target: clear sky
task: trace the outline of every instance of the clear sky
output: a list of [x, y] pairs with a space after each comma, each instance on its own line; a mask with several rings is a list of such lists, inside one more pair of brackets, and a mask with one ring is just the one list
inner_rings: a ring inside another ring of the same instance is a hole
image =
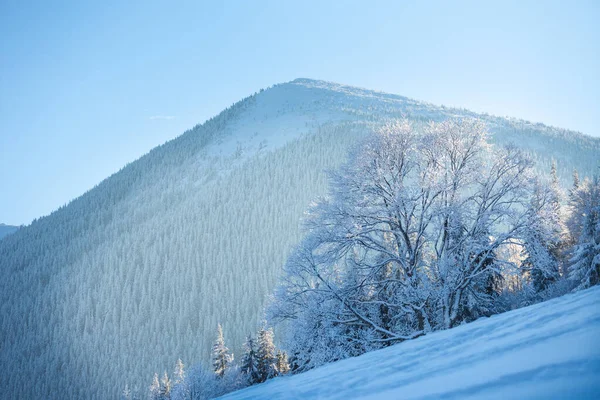
[[199, 1], [54, 1], [0, 0], [0, 223], [27, 224], [75, 198], [144, 153], [261, 88], [302, 77], [327, 80], [389, 92], [435, 103], [524, 118], [600, 136], [600, 1], [389, 1]]

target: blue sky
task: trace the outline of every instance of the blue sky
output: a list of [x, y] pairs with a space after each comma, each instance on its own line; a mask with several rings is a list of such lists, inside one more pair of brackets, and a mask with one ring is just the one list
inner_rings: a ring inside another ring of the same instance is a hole
[[600, 136], [600, 1], [474, 1], [470, 2], [392, 1], [237, 1], [191, 2], [119, 1], [39, 2], [0, 0], [0, 223], [21, 224], [47, 214], [76, 197], [136, 158], [258, 89], [300, 77], [329, 80], [394, 93], [435, 103], [524, 118]]

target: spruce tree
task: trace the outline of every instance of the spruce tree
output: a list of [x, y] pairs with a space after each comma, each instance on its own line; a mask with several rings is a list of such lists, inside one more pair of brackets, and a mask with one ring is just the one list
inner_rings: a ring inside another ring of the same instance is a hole
[[562, 216], [561, 191], [556, 173], [556, 167], [553, 162], [551, 183], [547, 186], [540, 183], [535, 184], [533, 194], [529, 204], [528, 217], [528, 228], [523, 238], [523, 255], [522, 270], [529, 273], [533, 288], [536, 293], [546, 290], [552, 283], [559, 279], [561, 271], [560, 265], [563, 259], [565, 228]]
[[288, 361], [287, 353], [279, 350], [276, 355], [277, 361], [276, 367], [278, 376], [279, 375], [284, 375], [290, 372], [290, 367]]
[[152, 383], [149, 389], [150, 393], [149, 399], [153, 400], [159, 400], [160, 398], [160, 385], [159, 378], [157, 373], [155, 373], [153, 379]]
[[580, 181], [579, 174], [576, 168], [573, 171], [573, 189], [576, 190], [579, 188]]
[[563, 205], [565, 202], [565, 194], [560, 184], [557, 173], [556, 161], [553, 159], [551, 171], [551, 180], [549, 190], [548, 208], [546, 225], [551, 237], [548, 246], [549, 252], [557, 264], [557, 272], [562, 275], [566, 268], [565, 263], [568, 234], [565, 219], [565, 211]]
[[214, 344], [212, 349], [212, 353], [213, 371], [218, 377], [222, 378], [225, 374], [233, 360], [233, 355], [225, 345], [223, 334], [222, 326], [218, 324], [217, 334], [217, 338]]
[[244, 345], [244, 353], [241, 366], [241, 371], [246, 377], [248, 384], [251, 385], [260, 382], [260, 376], [258, 370], [257, 348], [255, 339], [248, 335], [247, 339]]
[[276, 365], [277, 361], [273, 339], [273, 332], [271, 328], [267, 329], [261, 329], [258, 333], [258, 348], [257, 353], [259, 382], [263, 382], [277, 375]]
[[170, 380], [166, 371], [164, 371], [164, 373], [160, 383], [160, 391], [159, 389], [161, 399], [168, 399], [170, 398], [171, 386], [171, 380]]
[[[582, 217], [580, 213], [582, 206], [580, 196], [581, 180], [580, 182], [578, 171], [574, 169], [573, 176], [573, 183], [571, 189], [569, 190], [568, 203], [569, 216], [567, 219], [566, 224], [569, 236], [568, 242], [573, 251], [581, 232], [582, 226]], [[571, 252], [571, 258], [573, 255], [571, 250]]]
[[181, 359], [178, 359], [175, 366], [174, 373], [175, 384], [182, 384], [185, 379], [185, 374], [184, 365]]
[[569, 278], [575, 281], [577, 285], [576, 289], [583, 289], [600, 283], [600, 180], [597, 175], [592, 181], [587, 180], [581, 183], [574, 196], [574, 209], [571, 218], [578, 220], [571, 224], [581, 229], [575, 247], [569, 274]]

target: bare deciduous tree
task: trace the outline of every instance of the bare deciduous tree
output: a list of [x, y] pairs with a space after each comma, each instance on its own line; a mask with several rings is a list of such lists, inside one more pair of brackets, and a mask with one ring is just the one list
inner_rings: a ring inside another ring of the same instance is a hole
[[523, 244], [522, 238], [531, 235], [532, 221], [536, 216], [530, 205], [535, 180], [531, 172], [532, 162], [515, 147], [493, 147], [488, 144], [485, 125], [475, 120], [454, 120], [417, 126], [404, 119], [388, 124], [352, 152], [349, 162], [332, 176], [330, 197], [312, 205], [307, 220], [308, 235], [287, 261], [283, 282], [277, 290], [271, 311], [273, 319], [290, 319], [292, 365], [301, 368], [317, 365], [324, 358], [330, 360], [354, 355], [395, 342], [417, 337], [431, 330], [448, 328], [488, 313], [491, 300], [497, 290], [501, 267], [512, 262], [496, 255], [502, 246]]

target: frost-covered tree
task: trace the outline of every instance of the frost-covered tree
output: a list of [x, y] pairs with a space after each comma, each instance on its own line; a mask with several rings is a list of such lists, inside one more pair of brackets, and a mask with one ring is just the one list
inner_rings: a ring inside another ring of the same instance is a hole
[[566, 196], [559, 179], [557, 169], [557, 165], [554, 159], [551, 166], [551, 179], [549, 187], [549, 214], [546, 223], [551, 235], [549, 250], [553, 257], [557, 261], [559, 272], [562, 276], [566, 271], [566, 253], [569, 242], [569, 233], [566, 224], [567, 215], [566, 204]]
[[160, 400], [161, 394], [161, 387], [159, 379], [158, 373], [155, 373], [151, 384], [149, 388], [149, 399], [152, 400]]
[[226, 346], [225, 343], [221, 324], [218, 324], [217, 334], [217, 338], [213, 346], [212, 351], [212, 360], [213, 370], [215, 374], [219, 377], [223, 377], [227, 371], [234, 358], [233, 355]]
[[184, 382], [185, 378], [185, 370], [184, 365], [181, 359], [178, 359], [176, 363], [173, 376], [174, 376], [174, 384], [180, 384]]
[[211, 399], [222, 396], [227, 393], [243, 388], [247, 385], [244, 380], [240, 371], [235, 365], [230, 366], [226, 371], [223, 376], [219, 377], [212, 370], [206, 369], [203, 365], [199, 364], [190, 369], [183, 384], [176, 385], [173, 387], [171, 400], [200, 400]]
[[522, 271], [529, 274], [529, 278], [535, 292], [538, 293], [546, 289], [560, 278], [565, 247], [566, 231], [564, 224], [561, 205], [560, 188], [556, 180], [555, 169], [553, 167], [553, 182], [548, 186], [539, 182], [534, 185], [534, 190], [530, 202], [528, 223], [529, 227], [522, 236], [523, 244], [523, 261], [521, 267]]
[[531, 160], [513, 146], [493, 147], [488, 144], [485, 125], [478, 121], [466, 119], [418, 125], [402, 120], [388, 124], [351, 153], [349, 162], [332, 176], [330, 196], [312, 206], [307, 219], [308, 234], [285, 264], [285, 274], [270, 311], [273, 319], [288, 319], [292, 340], [287, 339], [294, 367], [305, 368], [422, 335], [432, 330], [448, 328], [489, 313], [500, 270], [510, 262], [497, 257], [499, 248], [512, 244], [518, 245], [531, 229], [529, 204], [534, 182]]
[[576, 282], [578, 290], [598, 284], [600, 281], [600, 180], [598, 176], [594, 176], [593, 180], [584, 180], [573, 193], [573, 211], [571, 215], [571, 221], [570, 225], [577, 227], [579, 233], [574, 250], [569, 274], [569, 278]]
[[171, 390], [171, 386], [172, 384], [170, 379], [166, 371], [164, 371], [163, 375], [160, 382], [160, 387], [159, 391], [161, 400], [162, 399], [170, 399]]
[[566, 223], [567, 229], [569, 236], [569, 243], [572, 247], [576, 244], [577, 240], [581, 234], [582, 226], [581, 203], [580, 193], [581, 185], [581, 181], [577, 170], [573, 170], [572, 185], [569, 191], [568, 200], [568, 217]]
[[240, 368], [241, 371], [249, 385], [252, 385], [256, 383], [260, 382], [260, 376], [258, 368], [258, 363], [257, 346], [254, 338], [249, 334], [246, 341], [244, 344], [244, 351]]
[[277, 361], [276, 366], [276, 370], [278, 375], [284, 375], [289, 373], [290, 371], [290, 367], [289, 365], [287, 353], [284, 351], [278, 350], [276, 355]]
[[340, 338], [346, 337], [349, 329], [339, 322], [338, 316], [340, 312], [337, 302], [332, 300], [328, 290], [318, 291], [319, 282], [317, 282], [311, 296], [301, 295], [297, 296], [289, 302], [278, 301], [271, 305], [271, 311], [274, 318], [290, 319], [290, 326], [285, 330], [284, 343], [290, 355], [290, 367], [292, 371], [297, 372], [308, 370], [326, 363], [362, 354], [378, 347], [364, 346], [354, 341], [350, 344], [347, 340], [345, 345], [340, 345]]
[[273, 332], [272, 328], [264, 328], [259, 330], [257, 340], [256, 360], [257, 362], [256, 367], [258, 374], [258, 383], [263, 382], [277, 375], [277, 363], [276, 350], [273, 341]]

